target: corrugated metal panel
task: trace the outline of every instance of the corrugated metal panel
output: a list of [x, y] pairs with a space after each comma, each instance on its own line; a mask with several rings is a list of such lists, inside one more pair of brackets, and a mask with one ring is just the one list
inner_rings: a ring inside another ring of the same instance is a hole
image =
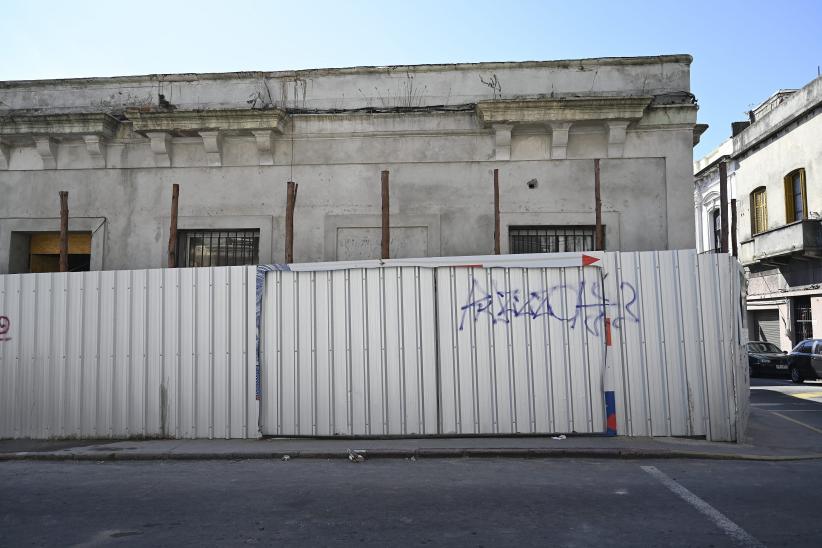
[[608, 253], [604, 259], [604, 271], [607, 275], [606, 293], [619, 301], [621, 306], [633, 309], [636, 321], [624, 321], [615, 326], [614, 346], [607, 357], [614, 368], [609, 370], [611, 382], [617, 394], [617, 414], [620, 433], [631, 436], [706, 436], [710, 439], [731, 441], [736, 439], [738, 421], [747, 416], [747, 377], [739, 374], [744, 336], [741, 329], [741, 269], [734, 258], [721, 254], [698, 255], [693, 250], [631, 253]]
[[[469, 434], [606, 432], [604, 392], [614, 392], [618, 433], [635, 436], [704, 436], [716, 440], [736, 440], [747, 418], [747, 377], [743, 374], [741, 268], [733, 258], [720, 254], [698, 256], [691, 250], [625, 253], [565, 254], [542, 259], [535, 256], [521, 268], [510, 267], [517, 257], [428, 259], [431, 268], [382, 268], [370, 261], [365, 267], [322, 272], [289, 264], [298, 272], [275, 272], [267, 274], [264, 331], [263, 432], [277, 435]], [[427, 382], [402, 389], [395, 371], [410, 364]], [[417, 361], [401, 350], [404, 338], [421, 337]], [[410, 294], [404, 281], [411, 271], [421, 277]], [[417, 397], [416, 416], [404, 408]], [[418, 303], [413, 317], [406, 312], [410, 302]], [[610, 324], [611, 344], [607, 345], [606, 318]], [[438, 412], [438, 428], [431, 422]]]
[[[261, 332], [263, 433], [278, 435], [374, 435], [605, 432], [604, 392], [614, 392], [618, 433], [636, 436], [704, 436], [714, 440], [738, 440], [748, 417], [748, 381], [744, 350], [742, 272], [736, 260], [722, 253], [697, 256], [694, 250], [534, 257], [521, 267], [512, 267], [517, 257], [427, 259], [424, 266], [407, 264], [321, 271], [301, 268], [265, 273]], [[256, 270], [253, 266], [215, 268], [0, 276], [0, 324], [0, 437], [256, 437], [259, 407], [255, 398]], [[611, 345], [607, 345], [606, 318], [610, 321]]]
[[15, 275], [0, 276], [0, 314], [8, 316], [11, 326], [0, 346], [0, 436], [20, 438], [85, 437], [256, 437], [258, 431], [253, 368], [254, 329], [254, 268], [245, 267]]
[[442, 268], [437, 271], [440, 350], [442, 434], [475, 434], [577, 432], [604, 432], [603, 378], [605, 363], [605, 340], [601, 317], [602, 305], [600, 268]]
[[436, 342], [433, 270], [419, 267], [354, 269], [325, 272], [268, 272], [266, 276], [261, 350], [262, 356], [262, 422], [264, 434], [308, 436], [349, 435], [401, 435], [437, 433]]

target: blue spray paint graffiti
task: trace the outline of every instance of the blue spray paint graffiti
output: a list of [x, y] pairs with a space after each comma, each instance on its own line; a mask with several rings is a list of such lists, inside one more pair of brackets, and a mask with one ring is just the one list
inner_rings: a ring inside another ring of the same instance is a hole
[[638, 294], [633, 285], [627, 282], [620, 282], [621, 303], [615, 302], [605, 296], [600, 281], [588, 284], [584, 281], [577, 286], [562, 284], [538, 291], [526, 292], [520, 289], [500, 290], [493, 283], [491, 290], [486, 289], [474, 278], [471, 283], [466, 303], [460, 308], [461, 316], [458, 330], [463, 331], [467, 318], [473, 317], [475, 323], [482, 317], [489, 317], [493, 326], [499, 323], [508, 324], [516, 318], [527, 318], [532, 320], [546, 316], [569, 325], [573, 329], [580, 323], [591, 335], [600, 336], [604, 318], [612, 311], [611, 325], [615, 328], [620, 328], [624, 321], [638, 323], [640, 319], [637, 309]]

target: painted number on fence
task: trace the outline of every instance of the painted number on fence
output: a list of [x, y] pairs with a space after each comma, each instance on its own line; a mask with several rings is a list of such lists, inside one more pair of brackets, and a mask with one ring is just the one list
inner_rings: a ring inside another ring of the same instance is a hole
[[10, 330], [11, 323], [8, 317], [4, 316], [0, 316], [0, 342], [5, 341], [11, 340], [11, 338], [8, 334]]

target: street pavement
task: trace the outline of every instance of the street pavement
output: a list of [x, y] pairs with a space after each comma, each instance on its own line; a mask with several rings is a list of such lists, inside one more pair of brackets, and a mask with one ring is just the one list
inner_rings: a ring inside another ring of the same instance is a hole
[[[778, 379], [752, 379], [750, 429], [744, 444], [713, 444], [700, 440], [658, 440], [598, 437], [538, 438], [473, 438], [406, 440], [168, 440], [108, 442], [0, 442], [0, 546], [202, 546], [269, 545], [596, 546], [820, 546], [818, 509], [822, 506], [822, 403], [817, 401], [822, 383], [797, 386]], [[366, 447], [364, 462], [349, 462], [346, 447]], [[440, 456], [482, 456], [486, 458], [436, 458]], [[38, 455], [61, 460], [30, 460]], [[523, 455], [566, 458], [517, 458]]]
[[0, 546], [233, 546], [253, 544], [295, 546], [384, 546], [388, 545], [463, 546], [819, 546], [819, 522], [821, 461], [767, 462], [682, 460], [512, 459], [380, 459], [356, 464], [343, 460], [289, 460], [94, 462], [15, 461], [0, 464]]

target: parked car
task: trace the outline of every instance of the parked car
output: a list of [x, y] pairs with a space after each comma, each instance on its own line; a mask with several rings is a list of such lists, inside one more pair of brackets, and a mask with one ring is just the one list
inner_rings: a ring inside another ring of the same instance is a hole
[[789, 376], [789, 369], [787, 352], [783, 351], [773, 343], [761, 341], [753, 341], [747, 343], [747, 348], [750, 374], [752, 377], [759, 376]]
[[806, 339], [797, 344], [788, 356], [788, 360], [791, 380], [795, 383], [799, 384], [807, 380], [816, 380], [822, 377], [822, 339]]

